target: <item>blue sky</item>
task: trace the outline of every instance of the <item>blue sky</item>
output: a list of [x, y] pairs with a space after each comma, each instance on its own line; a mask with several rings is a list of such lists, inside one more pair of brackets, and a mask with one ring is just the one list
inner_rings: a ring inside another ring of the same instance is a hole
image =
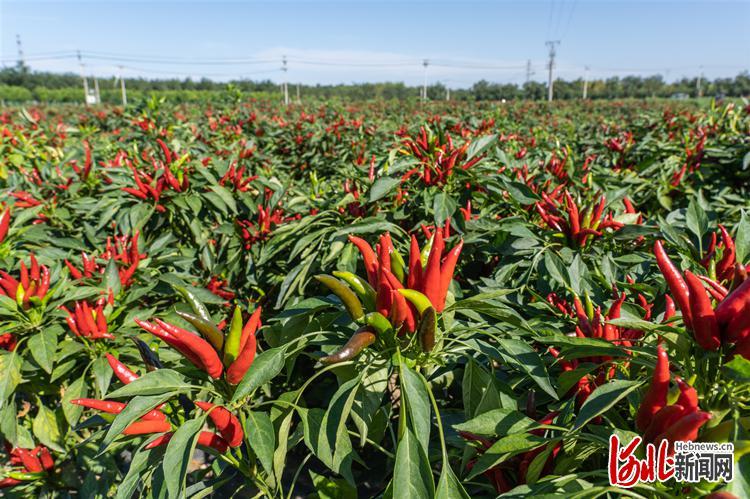
[[16, 34], [20, 34], [28, 63], [33, 69], [79, 72], [79, 64], [71, 55], [80, 48], [87, 73], [113, 75], [121, 68], [125, 76], [239, 78], [282, 80], [281, 57], [287, 55], [289, 82], [320, 83], [375, 81], [404, 81], [409, 84], [421, 84], [424, 74], [423, 59], [430, 61], [426, 71], [428, 82], [442, 81], [452, 87], [464, 87], [482, 78], [492, 81], [521, 83], [526, 79], [526, 62], [530, 60], [534, 80], [546, 79], [547, 39], [560, 39], [556, 73], [565, 78], [581, 77], [587, 65], [593, 77], [660, 73], [670, 80], [703, 72], [707, 77], [732, 76], [750, 67], [750, 1], [654, 1], [572, 0], [463, 2], [459, 1], [359, 1], [193, 2], [101, 1], [94, 3], [62, 1], [45, 2], [0, 0], [0, 57], [5, 65], [12, 65], [16, 58]]

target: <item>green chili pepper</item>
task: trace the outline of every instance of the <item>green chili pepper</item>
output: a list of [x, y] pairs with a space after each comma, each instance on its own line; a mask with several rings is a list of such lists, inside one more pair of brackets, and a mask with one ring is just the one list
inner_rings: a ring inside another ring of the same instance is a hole
[[593, 320], [594, 316], [594, 306], [592, 301], [589, 295], [588, 291], [584, 291], [584, 301], [586, 308], [586, 312], [589, 319], [589, 320]]
[[334, 271], [333, 275], [347, 283], [358, 296], [367, 310], [373, 310], [375, 306], [376, 293], [372, 286], [364, 279], [351, 272], [341, 271]]
[[382, 335], [393, 329], [393, 327], [388, 319], [382, 314], [378, 312], [373, 312], [368, 314], [364, 318], [365, 324], [374, 328], [378, 335]]
[[223, 359], [225, 366], [230, 366], [239, 354], [239, 350], [241, 341], [243, 324], [242, 312], [240, 307], [236, 305], [232, 318], [229, 331], [224, 346], [224, 355]]
[[174, 289], [183, 296], [193, 310], [194, 313], [201, 319], [207, 322], [211, 323], [212, 319], [208, 310], [204, 304], [193, 293], [183, 286], [173, 285]]
[[47, 474], [44, 472], [16, 472], [12, 471], [8, 473], [7, 472], [7, 476], [16, 480], [25, 481], [34, 481], [42, 478]]
[[415, 290], [409, 289], [399, 289], [398, 292], [406, 298], [410, 302], [413, 304], [421, 317], [428, 308], [432, 308], [432, 304], [427, 296], [420, 292]]
[[330, 275], [321, 274], [314, 277], [323, 284], [341, 300], [351, 318], [355, 321], [360, 321], [364, 314], [363, 308], [359, 299], [352, 289], [343, 282]]
[[353, 333], [349, 340], [338, 350], [334, 353], [320, 359], [321, 363], [328, 365], [350, 360], [357, 356], [368, 346], [375, 342], [376, 338], [374, 328], [369, 326], [363, 326]]
[[402, 256], [400, 254], [395, 248], [390, 254], [391, 271], [394, 275], [399, 281], [403, 282], [404, 278], [404, 273], [405, 263]]
[[208, 340], [217, 351], [221, 351], [224, 344], [224, 334], [211, 322], [206, 321], [192, 314], [178, 311], [176, 314], [188, 322], [199, 331], [202, 336]]

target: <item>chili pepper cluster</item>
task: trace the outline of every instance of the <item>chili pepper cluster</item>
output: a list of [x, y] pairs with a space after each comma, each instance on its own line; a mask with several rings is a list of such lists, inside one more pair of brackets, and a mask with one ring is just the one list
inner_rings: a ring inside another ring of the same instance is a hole
[[[681, 312], [686, 326], [692, 333], [698, 345], [705, 350], [717, 350], [724, 345], [735, 354], [750, 358], [750, 280], [745, 280], [731, 292], [709, 279], [702, 279], [689, 271], [685, 271], [684, 276], [677, 268], [667, 254], [660, 240], [655, 242], [654, 249], [658, 265]], [[708, 291], [703, 284], [706, 280], [710, 287]], [[712, 296], [717, 303], [715, 307], [712, 301]]]

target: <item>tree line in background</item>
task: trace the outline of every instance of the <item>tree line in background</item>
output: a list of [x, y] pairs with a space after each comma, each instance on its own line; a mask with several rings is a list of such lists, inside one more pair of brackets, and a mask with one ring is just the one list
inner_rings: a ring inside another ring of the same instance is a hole
[[[750, 95], [750, 73], [744, 71], [735, 77], [701, 81], [700, 91], [697, 78], [686, 78], [666, 83], [660, 75], [644, 77], [636, 76], [616, 77], [587, 81], [587, 95], [589, 99], [689, 97], [737, 97]], [[80, 102], [84, 98], [80, 76], [72, 73], [35, 72], [24, 67], [0, 69], [0, 100], [7, 102]], [[204, 99], [207, 93], [224, 92], [229, 88], [246, 93], [281, 97], [280, 86], [269, 80], [258, 81], [238, 80], [228, 82], [216, 82], [205, 78], [200, 80], [125, 78], [128, 99], [137, 100], [155, 93], [174, 101], [190, 101]], [[419, 98], [421, 88], [397, 82], [326, 85], [299, 85], [299, 92], [304, 98], [366, 100], [371, 99], [402, 100]], [[541, 100], [547, 97], [547, 83], [530, 81], [520, 85], [509, 83], [496, 83], [480, 80], [467, 89], [450, 89], [450, 99], [464, 101], [512, 100], [517, 99]], [[584, 79], [569, 81], [557, 79], [554, 84], [554, 97], [563, 100], [582, 98]], [[112, 78], [99, 78], [101, 101], [107, 103], [119, 103], [121, 97], [118, 79]], [[444, 84], [438, 83], [426, 87], [429, 100], [441, 100], [448, 98], [448, 89]], [[297, 84], [289, 84], [290, 99], [296, 99]]]

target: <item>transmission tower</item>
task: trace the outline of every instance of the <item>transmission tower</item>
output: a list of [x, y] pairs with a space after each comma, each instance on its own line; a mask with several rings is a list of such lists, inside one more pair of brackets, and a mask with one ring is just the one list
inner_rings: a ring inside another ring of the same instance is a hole
[[427, 70], [429, 63], [428, 59], [424, 59], [422, 64], [423, 64], [424, 69], [423, 73], [423, 77], [422, 100], [425, 101], [427, 100]]
[[17, 66], [19, 71], [23, 71], [25, 68], [25, 64], [23, 51], [21, 39], [20, 34], [16, 34], [16, 40], [18, 56]]
[[284, 74], [283, 88], [284, 100], [285, 105], [289, 106], [289, 99], [287, 79], [287, 73], [288, 69], [287, 64], [287, 60], [286, 56], [283, 56], [282, 61], [282, 70]]
[[535, 73], [532, 71], [532, 67], [531, 60], [527, 60], [526, 69], [526, 84], [530, 83], [531, 76]]

